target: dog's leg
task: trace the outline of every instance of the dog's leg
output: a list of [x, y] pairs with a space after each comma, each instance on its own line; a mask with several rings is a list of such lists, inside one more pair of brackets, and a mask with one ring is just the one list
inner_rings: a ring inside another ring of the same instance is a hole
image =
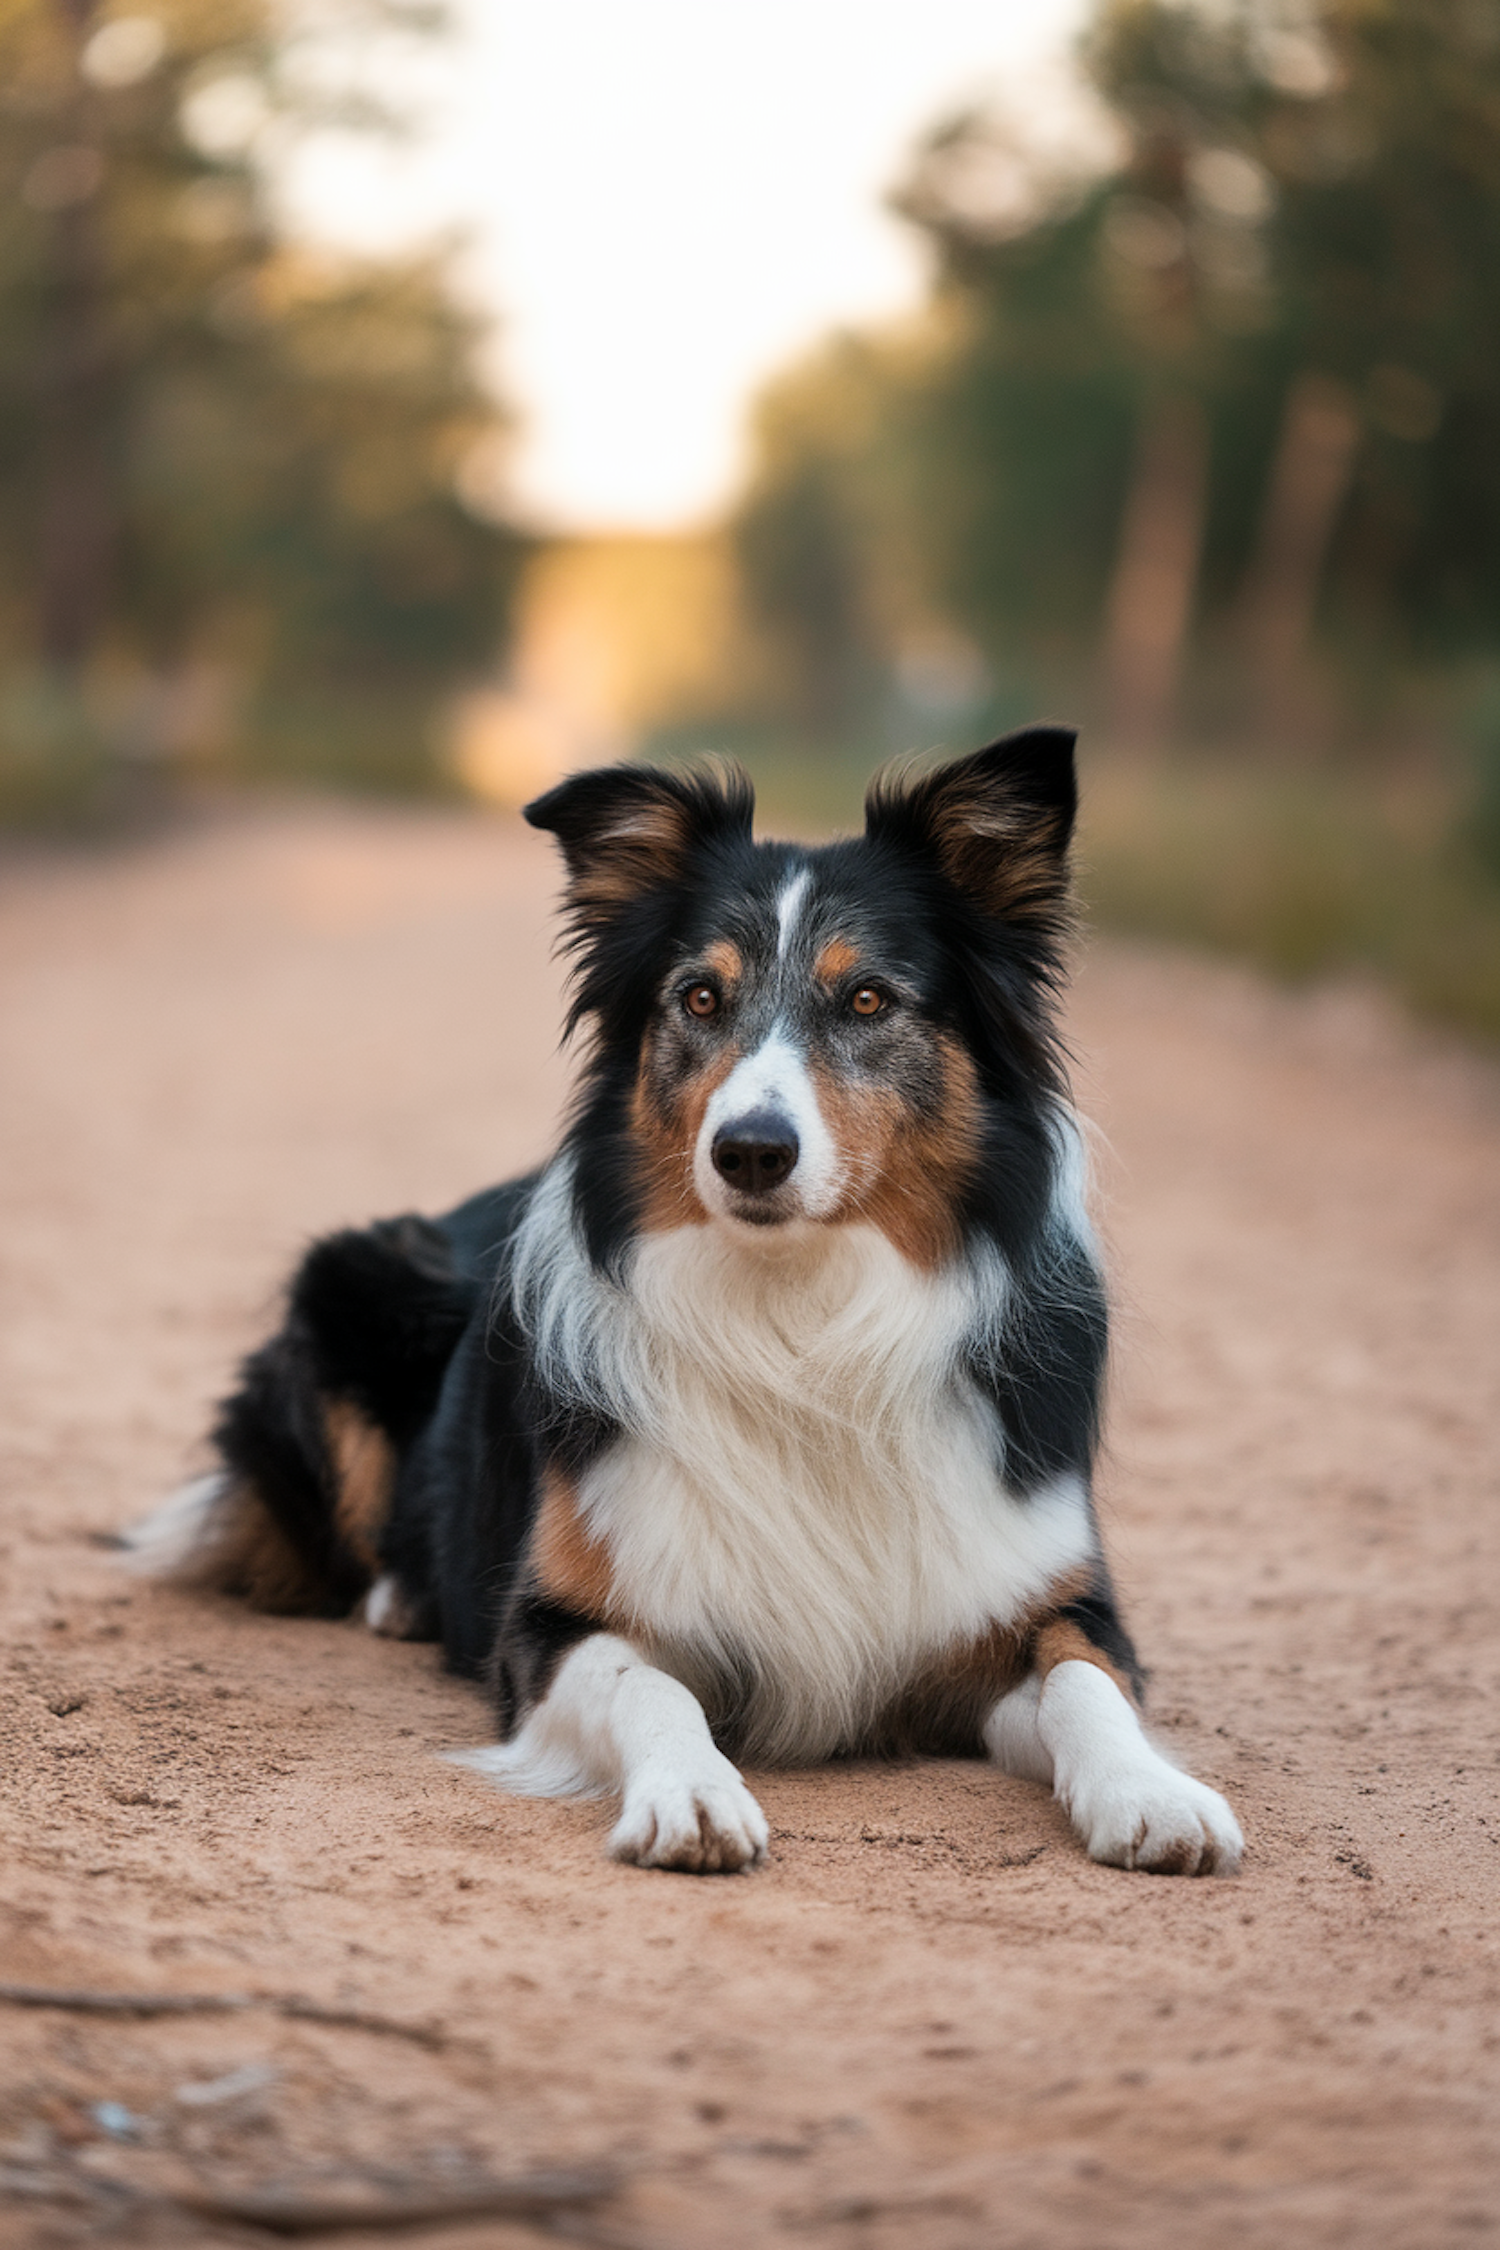
[[732, 1763], [715, 1747], [703, 1709], [683, 1683], [651, 1665], [626, 1639], [596, 1632], [573, 1647], [559, 1665], [546, 1692], [509, 1742], [465, 1757], [465, 1761], [517, 1793], [542, 1795], [622, 1793], [624, 1805], [608, 1846], [614, 1857], [640, 1865], [700, 1872], [728, 1872], [751, 1868], [764, 1857], [770, 1840], [766, 1819]]
[[1147, 1738], [1134, 1708], [1106, 1669], [1085, 1659], [1057, 1662], [1043, 1679], [1035, 1673], [998, 1703], [984, 1727], [989, 1753], [1006, 1772], [1050, 1782], [1092, 1857], [1104, 1863], [1162, 1873], [1233, 1874], [1243, 1854], [1243, 1837], [1229, 1805], [1216, 1791], [1178, 1770]]

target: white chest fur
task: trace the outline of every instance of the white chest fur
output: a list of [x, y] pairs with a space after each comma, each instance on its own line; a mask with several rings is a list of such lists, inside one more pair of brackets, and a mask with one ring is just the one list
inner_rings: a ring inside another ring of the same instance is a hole
[[699, 1690], [727, 1672], [749, 1697], [748, 1754], [781, 1760], [817, 1760], [852, 1739], [937, 1651], [1021, 1614], [1092, 1550], [1093, 1533], [1081, 1484], [1070, 1478], [1021, 1500], [1006, 1491], [1000, 1426], [959, 1362], [963, 1337], [1003, 1311], [1004, 1272], [921, 1274], [874, 1228], [809, 1228], [797, 1239], [743, 1242], [714, 1227], [689, 1227], [643, 1241], [623, 1289], [573, 1269], [567, 1315], [538, 1339], [552, 1380], [570, 1372], [626, 1433], [587, 1472], [578, 1495], [588, 1530], [608, 1547], [625, 1628], [651, 1658]]

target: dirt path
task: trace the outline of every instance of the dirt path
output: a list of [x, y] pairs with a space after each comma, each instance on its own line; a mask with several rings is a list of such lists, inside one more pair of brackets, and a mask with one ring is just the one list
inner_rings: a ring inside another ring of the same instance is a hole
[[[1099, 1120], [1123, 1315], [1105, 1503], [1164, 1738], [1237, 1803], [1252, 1849], [1238, 1883], [1158, 1882], [1089, 1866], [1040, 1791], [961, 1763], [759, 1777], [776, 1856], [754, 1879], [698, 1882], [617, 1869], [599, 1856], [605, 1810], [507, 1802], [433, 1754], [484, 1735], [474, 1693], [354, 1626], [267, 1621], [129, 1584], [92, 1540], [179, 1477], [231, 1359], [256, 1336], [294, 1245], [334, 1222], [447, 1201], [541, 1152], [562, 1090], [545, 925], [553, 871], [540, 840], [456, 818], [325, 812], [214, 825], [120, 855], [9, 869], [0, 885], [0, 1202], [4, 1754], [0, 1977], [53, 1986], [295, 1997], [372, 2022], [317, 2023], [264, 2004], [229, 2015], [133, 2021], [0, 2006], [0, 2243], [254, 2240], [97, 2183], [439, 2186], [541, 2163], [620, 2162], [627, 2181], [579, 2237], [654, 2250], [804, 2242], [866, 2250], [1157, 2250], [1167, 2244], [1467, 2246], [1500, 2237], [1495, 1904], [1499, 1872], [1500, 1077], [1401, 1030], [1356, 996], [1289, 1001], [1231, 971], [1098, 947], [1075, 1013], [1085, 1099]], [[539, 2240], [495, 2221], [405, 2235], [422, 2245]]]

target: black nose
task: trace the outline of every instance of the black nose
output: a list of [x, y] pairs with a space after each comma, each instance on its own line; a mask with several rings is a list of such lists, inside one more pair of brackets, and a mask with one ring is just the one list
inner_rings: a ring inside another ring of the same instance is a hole
[[741, 1193], [758, 1194], [776, 1188], [788, 1178], [796, 1165], [800, 1146], [789, 1120], [770, 1112], [758, 1112], [727, 1124], [717, 1133], [712, 1145], [712, 1162], [726, 1183]]

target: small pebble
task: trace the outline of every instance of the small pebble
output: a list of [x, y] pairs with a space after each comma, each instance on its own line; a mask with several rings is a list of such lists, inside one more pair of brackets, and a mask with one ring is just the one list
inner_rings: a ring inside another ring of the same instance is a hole
[[176, 2088], [174, 2098], [181, 2105], [193, 2107], [209, 2107], [264, 2088], [274, 2082], [278, 2074], [274, 2066], [263, 2064], [248, 2064], [212, 2080], [186, 2083]]
[[104, 2133], [117, 2140], [128, 2141], [139, 2140], [141, 2133], [141, 2121], [123, 2105], [114, 2101], [104, 2101], [91, 2105], [89, 2114]]

